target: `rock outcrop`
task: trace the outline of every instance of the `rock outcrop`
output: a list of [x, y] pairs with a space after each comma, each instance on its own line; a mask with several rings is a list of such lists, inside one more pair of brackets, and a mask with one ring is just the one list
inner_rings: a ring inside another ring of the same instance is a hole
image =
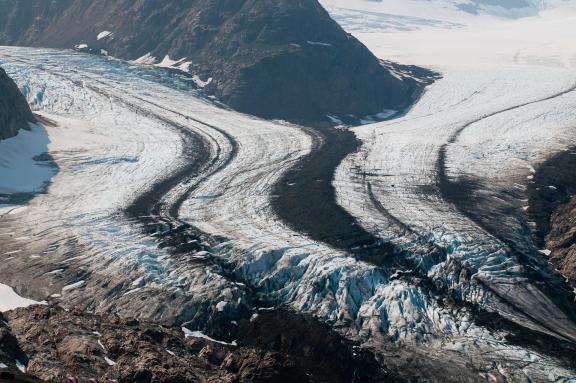
[[361, 43], [342, 29], [315, 0], [196, 0], [142, 1], [120, 0], [95, 1], [85, 0], [0, 0], [0, 45], [19, 45], [78, 49], [140, 62], [172, 67], [190, 72], [205, 91], [237, 110], [263, 117], [310, 121], [326, 120], [327, 114], [342, 117], [375, 115], [386, 110], [400, 110], [412, 103], [421, 83], [391, 72]]
[[551, 252], [550, 257], [551, 261], [565, 277], [569, 279], [572, 284], [576, 286], [576, 197], [569, 202], [558, 207], [552, 215], [550, 222], [550, 231], [546, 239], [547, 250]]
[[9, 341], [0, 343], [0, 361], [20, 359], [26, 362], [29, 379], [35, 377], [50, 381], [62, 381], [71, 376], [83, 381], [98, 379], [102, 381], [116, 380], [124, 383], [159, 382], [335, 382], [396, 382], [395, 378], [380, 367], [371, 353], [351, 345], [327, 326], [307, 317], [284, 310], [264, 311], [237, 324], [236, 342], [213, 341], [201, 334], [190, 332], [187, 337], [182, 330], [115, 316], [99, 316], [76, 310], [67, 310], [54, 306], [35, 306], [6, 313], [7, 326], [3, 328]]
[[576, 174], [573, 170], [576, 166], [576, 147], [569, 150], [562, 151], [548, 159], [539, 166], [529, 187], [529, 207], [527, 211], [529, 218], [536, 224], [534, 238], [536, 244], [550, 260], [556, 269], [576, 287]]
[[30, 129], [29, 123], [36, 121], [25, 98], [20, 91], [17, 86], [1, 67], [0, 69], [0, 140], [12, 137], [16, 135], [20, 129]]

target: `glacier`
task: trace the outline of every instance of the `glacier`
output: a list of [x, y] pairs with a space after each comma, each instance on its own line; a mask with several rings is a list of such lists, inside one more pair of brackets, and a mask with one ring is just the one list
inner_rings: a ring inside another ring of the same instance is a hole
[[[203, 97], [191, 78], [179, 72], [68, 51], [0, 47], [0, 63], [25, 92], [48, 135], [47, 151], [57, 167], [44, 193], [38, 194], [24, 206], [0, 217], [2, 243], [0, 279], [23, 296], [81, 307], [92, 312], [114, 312], [183, 327], [192, 333], [231, 342], [212, 330], [215, 323], [253, 317], [259, 309], [284, 305], [324, 321], [350, 339], [375, 352], [387, 367], [400, 370], [414, 367], [421, 378], [430, 379], [440, 368], [453, 378], [520, 381], [571, 381], [576, 375], [558, 356], [514, 340], [514, 336], [546, 336], [546, 340], [575, 343], [574, 293], [545, 261], [531, 240], [524, 193], [533, 171], [552, 154], [573, 148], [576, 93], [575, 51], [570, 41], [573, 19], [566, 17], [493, 22], [490, 30], [433, 23], [422, 30], [402, 33], [369, 26], [352, 32], [379, 56], [430, 67], [444, 76], [428, 88], [416, 105], [397, 119], [352, 128], [362, 145], [336, 169], [334, 181], [338, 202], [367, 231], [400, 249], [396, 257], [382, 266], [316, 241], [279, 219], [273, 207], [275, 184], [313, 149], [315, 136], [309, 129], [282, 121], [267, 121], [233, 112]], [[508, 328], [494, 328], [478, 319], [499, 314]], [[478, 206], [465, 204], [472, 197], [478, 199]], [[495, 219], [481, 212], [495, 212]]]

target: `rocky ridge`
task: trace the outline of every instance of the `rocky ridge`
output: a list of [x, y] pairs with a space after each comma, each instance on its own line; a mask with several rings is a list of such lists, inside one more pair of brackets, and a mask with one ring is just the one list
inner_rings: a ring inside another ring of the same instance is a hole
[[198, 86], [236, 110], [267, 118], [279, 118], [302, 121], [326, 121], [328, 116], [336, 116], [341, 119], [358, 118], [401, 110], [411, 104], [421, 86], [418, 80], [397, 74], [385, 66], [363, 45], [339, 26], [316, 0], [196, 0], [146, 1], [112, 0], [105, 1], [71, 0], [54, 1], [34, 0], [0, 0], [0, 45], [14, 45], [76, 49], [135, 61], [140, 64], [153, 64], [189, 72]]
[[576, 197], [576, 173], [572, 170], [576, 165], [576, 151], [573, 147], [555, 155], [547, 160], [537, 169], [529, 188], [529, 201], [528, 216], [535, 224], [534, 239], [544, 256], [548, 256], [554, 266], [572, 285], [576, 287]]
[[550, 253], [550, 258], [553, 263], [567, 279], [569, 279], [573, 286], [576, 286], [576, 198], [572, 198], [569, 202], [558, 207], [551, 217], [550, 231], [546, 239], [547, 249]]
[[[113, 315], [98, 316], [77, 310], [68, 310], [55, 306], [36, 306], [7, 312], [1, 328], [0, 361], [9, 366], [10, 372], [4, 372], [7, 380], [17, 381], [37, 378], [47, 381], [62, 381], [72, 376], [82, 381], [98, 378], [102, 381], [117, 380], [121, 382], [348, 382], [394, 382], [398, 380], [379, 366], [371, 353], [350, 344], [326, 326], [312, 319], [283, 309], [262, 311], [248, 320], [237, 323], [236, 341], [230, 342], [216, 341], [200, 333], [123, 318]], [[16, 360], [27, 368], [25, 378], [16, 367]]]
[[20, 129], [30, 129], [29, 123], [36, 121], [29, 107], [25, 98], [20, 91], [15, 83], [8, 76], [4, 70], [0, 67], [0, 140], [14, 137]]

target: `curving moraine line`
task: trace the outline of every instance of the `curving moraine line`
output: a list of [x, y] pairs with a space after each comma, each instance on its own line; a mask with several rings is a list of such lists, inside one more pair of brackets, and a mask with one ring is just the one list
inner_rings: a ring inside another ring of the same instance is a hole
[[306, 234], [308, 237], [349, 253], [360, 259], [380, 266], [394, 262], [394, 256], [398, 251], [394, 245], [380, 239], [363, 228], [352, 215], [337, 203], [335, 188], [332, 182], [335, 170], [346, 156], [358, 150], [360, 143], [353, 132], [325, 126], [318, 126], [314, 128], [301, 128], [313, 137], [313, 150], [276, 183], [273, 194], [277, 196], [273, 201], [273, 207], [277, 215], [294, 230]]
[[[463, 215], [475, 223], [480, 229], [485, 231], [500, 241], [508, 248], [510, 253], [524, 266], [531, 280], [536, 283], [537, 287], [561, 309], [568, 318], [576, 324], [576, 310], [573, 303], [573, 293], [565, 287], [565, 282], [556, 274], [544, 272], [548, 269], [546, 262], [533, 246], [521, 243], [521, 238], [531, 238], [530, 231], [527, 227], [525, 221], [519, 218], [519, 223], [522, 227], [522, 233], [518, 234], [511, 228], [501, 224], [499, 219], [493, 218], [508, 216], [521, 216], [513, 204], [506, 204], [500, 208], [489, 203], [483, 204], [473, 200], [474, 192], [482, 187], [475, 179], [453, 180], [448, 174], [447, 152], [450, 145], [455, 144], [466, 129], [486, 119], [508, 112], [539, 103], [555, 99], [576, 91], [576, 84], [565, 90], [544, 98], [520, 104], [490, 113], [473, 120], [458, 128], [441, 147], [436, 162], [437, 184], [438, 192], [443, 200], [451, 204]], [[484, 284], [485, 288], [490, 291], [499, 299], [515, 311], [533, 321], [557, 336], [570, 342], [575, 342], [559, 332], [552, 326], [526, 312], [513, 301], [499, 293], [488, 285]], [[512, 201], [518, 200], [519, 196], [511, 192], [501, 191], [502, 195]]]

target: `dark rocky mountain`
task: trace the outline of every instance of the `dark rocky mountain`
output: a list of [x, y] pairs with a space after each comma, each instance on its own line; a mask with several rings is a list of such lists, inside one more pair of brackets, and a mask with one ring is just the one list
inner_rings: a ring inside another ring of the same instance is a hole
[[552, 156], [539, 166], [532, 182], [529, 186], [529, 205], [528, 214], [530, 219], [537, 224], [534, 237], [536, 245], [545, 252], [556, 269], [576, 287], [576, 174], [573, 170], [576, 166], [576, 148], [571, 148]]
[[18, 45], [81, 49], [129, 60], [147, 57], [143, 61], [159, 63], [167, 56], [173, 60], [182, 60], [178, 65], [205, 80], [213, 79], [204, 90], [236, 110], [264, 117], [314, 121], [324, 120], [328, 114], [344, 117], [351, 115], [359, 117], [380, 113], [385, 109], [401, 110], [412, 102], [418, 83], [410, 79], [402, 80], [390, 73], [366, 47], [341, 29], [316, 0], [175, 0], [165, 1], [143, 0], [0, 0], [0, 45]]
[[29, 122], [34, 122], [35, 120], [26, 100], [14, 82], [8, 76], [4, 70], [0, 67], [0, 140], [12, 137], [16, 135], [20, 129], [29, 129]]
[[552, 215], [550, 225], [550, 231], [546, 239], [547, 250], [551, 251], [550, 257], [552, 262], [565, 277], [569, 279], [572, 284], [576, 286], [576, 197], [569, 202], [558, 207]]
[[[275, 382], [279, 383], [300, 382], [397, 382], [391, 374], [381, 369], [371, 353], [354, 347], [326, 326], [313, 319], [282, 309], [262, 312], [251, 320], [238, 322], [237, 345], [194, 336], [186, 337], [180, 328], [170, 328], [133, 319], [123, 319], [113, 315], [99, 316], [76, 310], [67, 311], [56, 306], [36, 306], [8, 312], [0, 323], [0, 362], [5, 360], [10, 369], [6, 374], [18, 374], [14, 360], [27, 365], [27, 379], [39, 378], [46, 381], [63, 381], [71, 375], [82, 381], [114, 379], [123, 383], [174, 382], [235, 382], [242, 383]], [[12, 381], [19, 381], [24, 377], [17, 375]]]

